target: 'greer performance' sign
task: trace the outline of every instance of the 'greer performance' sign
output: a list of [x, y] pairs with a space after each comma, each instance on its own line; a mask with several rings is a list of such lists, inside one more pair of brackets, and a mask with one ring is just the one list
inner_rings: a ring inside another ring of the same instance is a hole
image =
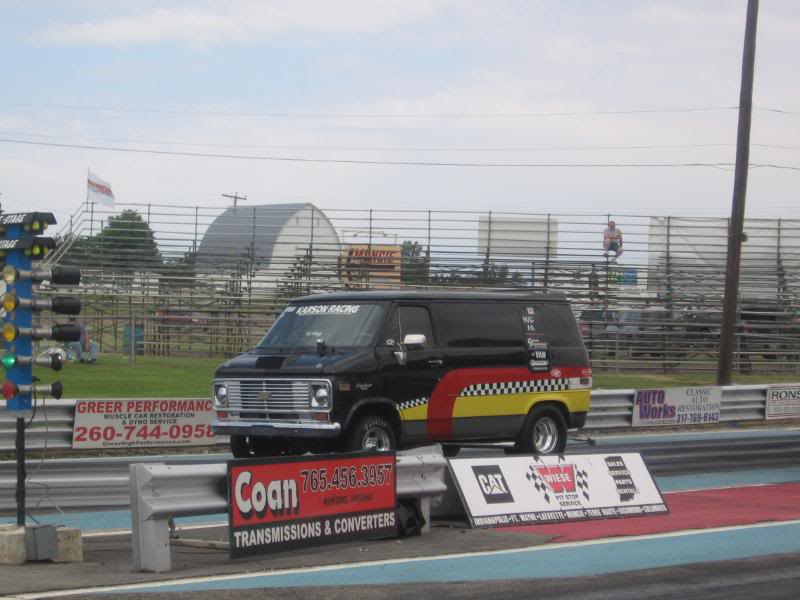
[[722, 393], [720, 387], [715, 386], [636, 390], [632, 422], [632, 426], [667, 426], [718, 423], [720, 419], [720, 409]]
[[395, 536], [397, 532], [395, 509], [396, 502], [395, 453], [359, 453], [355, 454], [318, 456], [313, 458], [299, 457], [237, 461], [228, 462], [230, 546], [232, 558], [293, 548], [311, 546], [350, 540]]
[[174, 446], [207, 445], [217, 443], [211, 427], [214, 414], [211, 400], [199, 399], [123, 399], [119, 400], [76, 400], [72, 449], [157, 447]]

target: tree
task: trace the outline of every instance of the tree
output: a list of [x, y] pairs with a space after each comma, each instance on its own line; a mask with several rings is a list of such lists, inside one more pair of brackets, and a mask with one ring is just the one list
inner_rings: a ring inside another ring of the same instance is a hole
[[108, 222], [99, 233], [91, 237], [81, 239], [75, 242], [65, 257], [64, 261], [88, 267], [100, 267], [119, 272], [144, 271], [159, 271], [162, 265], [162, 259], [152, 229], [136, 210], [127, 209], [118, 215], [109, 217]]
[[430, 277], [430, 257], [427, 255], [423, 255], [423, 247], [419, 242], [407, 240], [403, 242], [401, 249], [401, 282], [407, 284], [428, 284]]
[[164, 259], [163, 264], [159, 270], [161, 274], [159, 281], [160, 285], [164, 287], [185, 288], [195, 287], [196, 265], [197, 252], [190, 250], [180, 257], [169, 259]]

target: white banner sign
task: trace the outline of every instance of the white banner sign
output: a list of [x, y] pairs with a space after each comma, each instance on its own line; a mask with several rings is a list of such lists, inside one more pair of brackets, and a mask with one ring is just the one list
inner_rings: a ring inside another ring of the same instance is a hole
[[720, 411], [722, 392], [721, 387], [716, 386], [636, 390], [632, 422], [632, 426], [668, 426], [692, 424], [719, 423], [720, 418]]
[[775, 419], [800, 418], [800, 384], [793, 385], [772, 385], [768, 387], [766, 398], [766, 419]]
[[96, 202], [104, 206], [113, 207], [115, 198], [111, 188], [111, 184], [101, 179], [89, 171], [87, 182], [87, 202]]
[[215, 417], [211, 400], [191, 399], [122, 399], [118, 400], [76, 400], [72, 449], [162, 447], [169, 446], [211, 445], [217, 442], [210, 425]]
[[461, 498], [473, 527], [486, 527], [663, 514], [668, 510], [657, 487], [638, 453], [563, 456], [526, 456], [449, 460], [450, 468]]

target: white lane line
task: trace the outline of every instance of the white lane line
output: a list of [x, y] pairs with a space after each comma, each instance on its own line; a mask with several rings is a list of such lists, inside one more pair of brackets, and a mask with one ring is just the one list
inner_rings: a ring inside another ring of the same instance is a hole
[[393, 565], [427, 561], [439, 561], [473, 557], [498, 556], [516, 553], [532, 553], [567, 548], [572, 548], [659, 539], [742, 530], [800, 525], [800, 518], [795, 520], [728, 526], [697, 530], [686, 530], [638, 536], [623, 536], [574, 542], [565, 542], [499, 550], [448, 554], [423, 557], [403, 558], [310, 567], [260, 571], [237, 574], [230, 574], [171, 579], [154, 582], [124, 584], [21, 594], [9, 597], [15, 600], [33, 600], [41, 598], [58, 597], [81, 594], [103, 593], [123, 590], [133, 592], [154, 588], [169, 586], [239, 580], [334, 571], [348, 569]]

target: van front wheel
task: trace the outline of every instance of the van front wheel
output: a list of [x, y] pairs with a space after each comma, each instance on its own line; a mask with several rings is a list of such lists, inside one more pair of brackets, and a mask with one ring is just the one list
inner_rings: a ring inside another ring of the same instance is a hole
[[548, 406], [538, 406], [533, 408], [526, 418], [518, 444], [522, 452], [545, 455], [552, 454], [560, 454], [564, 452], [566, 446], [567, 428], [561, 412], [556, 408]]
[[378, 416], [367, 416], [357, 420], [350, 429], [346, 441], [346, 449], [350, 451], [385, 451], [396, 450], [397, 446], [396, 436], [390, 423], [383, 418]]

